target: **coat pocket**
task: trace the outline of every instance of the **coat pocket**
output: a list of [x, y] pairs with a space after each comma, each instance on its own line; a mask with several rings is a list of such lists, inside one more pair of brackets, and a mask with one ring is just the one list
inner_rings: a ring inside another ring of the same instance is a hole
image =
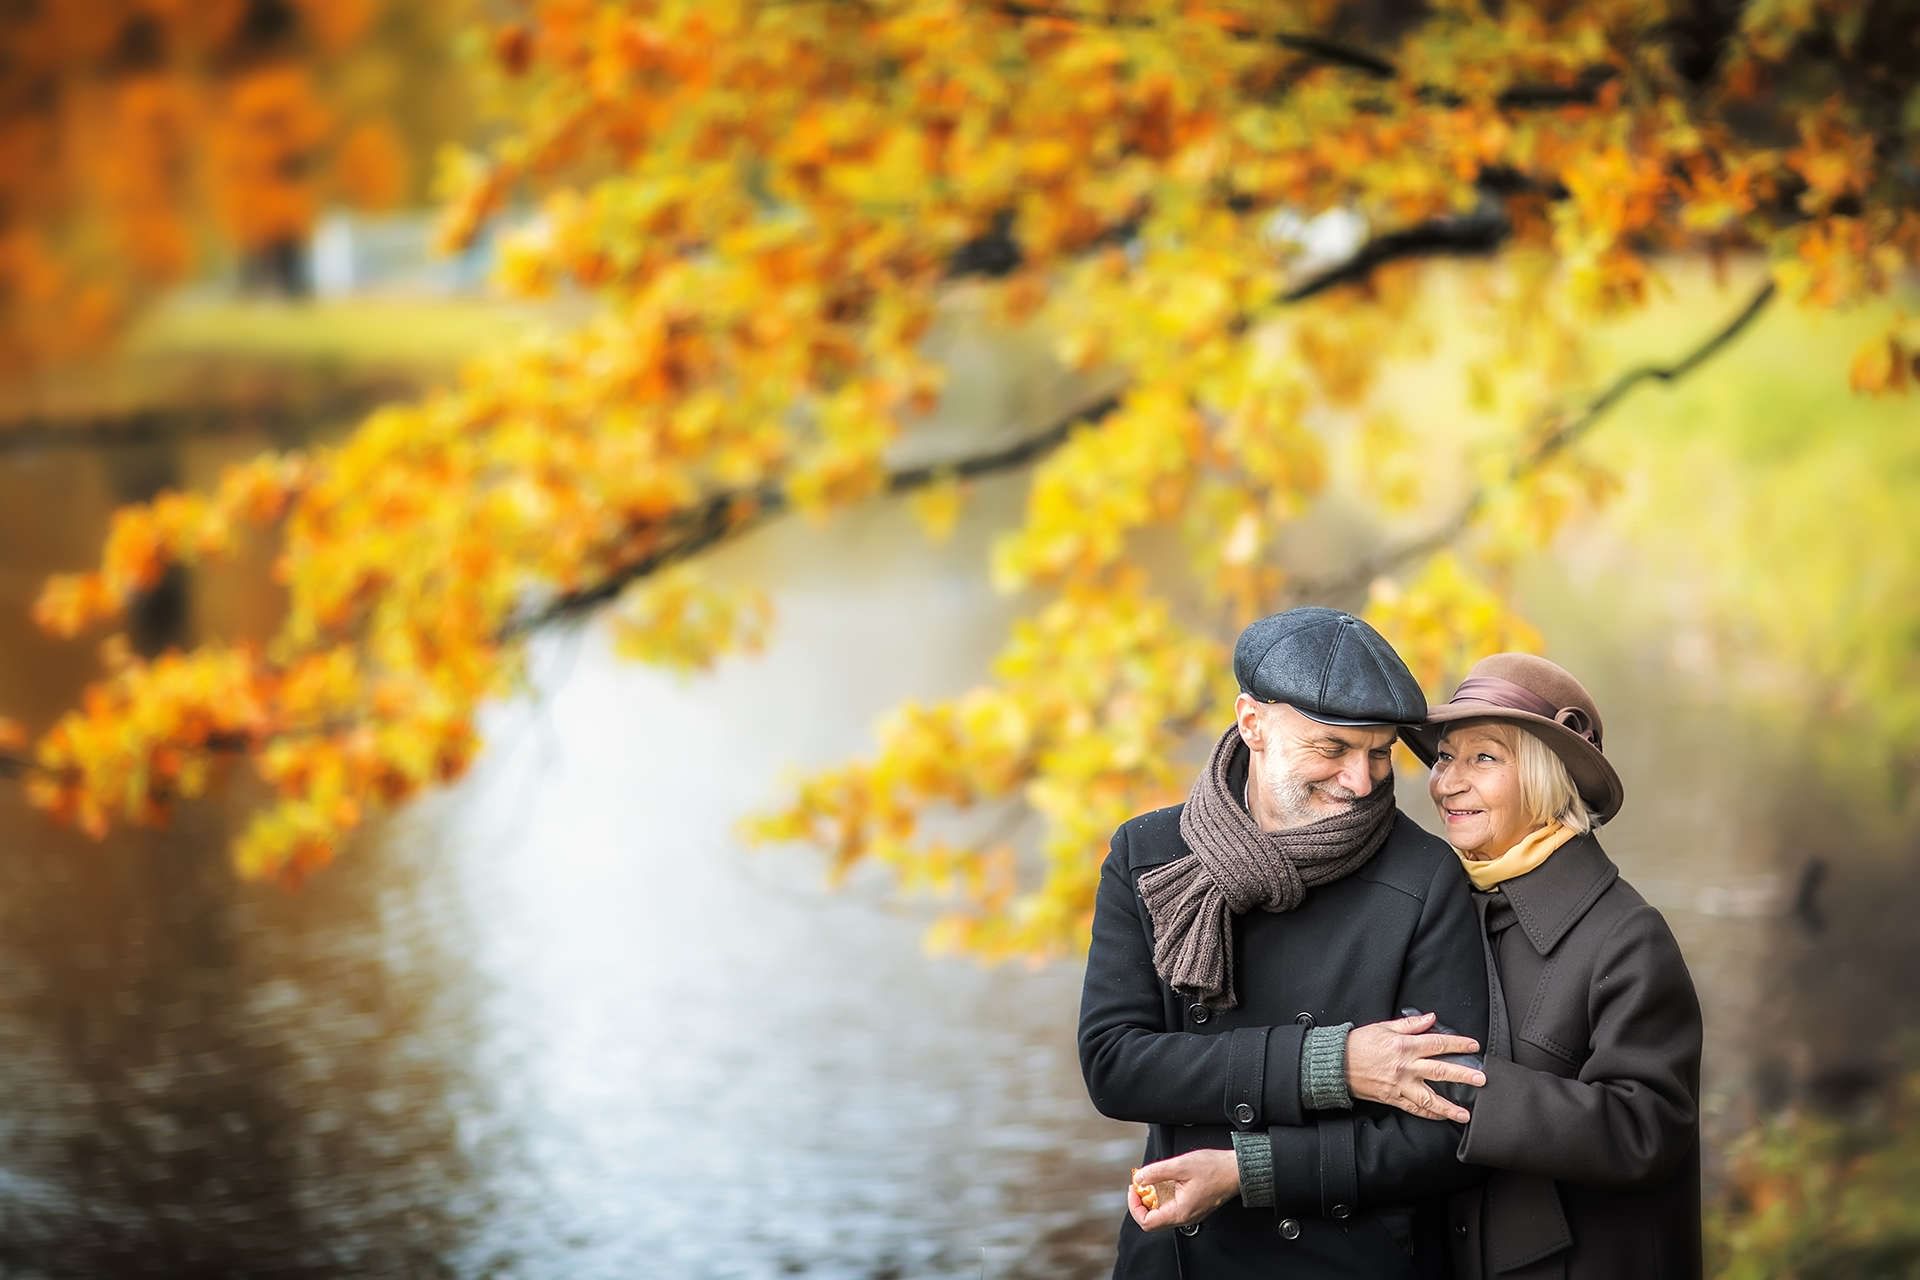
[[1566, 1066], [1568, 1075], [1576, 1074], [1583, 1062], [1591, 1033], [1586, 1023], [1584, 1003], [1567, 1000], [1568, 992], [1556, 982], [1559, 960], [1548, 960], [1541, 972], [1532, 997], [1517, 1030], [1517, 1039]]

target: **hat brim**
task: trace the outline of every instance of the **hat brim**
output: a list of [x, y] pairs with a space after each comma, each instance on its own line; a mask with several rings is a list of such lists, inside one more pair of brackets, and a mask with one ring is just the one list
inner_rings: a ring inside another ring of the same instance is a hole
[[1311, 711], [1292, 703], [1287, 703], [1293, 710], [1310, 719], [1326, 725], [1342, 727], [1392, 727], [1404, 729], [1410, 727], [1408, 722], [1395, 720], [1345, 718]]
[[1562, 761], [1597, 824], [1606, 822], [1617, 814], [1624, 803], [1624, 789], [1619, 776], [1602, 752], [1584, 737], [1549, 717], [1491, 703], [1465, 700], [1430, 707], [1425, 724], [1404, 727], [1400, 735], [1415, 755], [1431, 768], [1437, 755], [1438, 743], [1449, 723], [1473, 719], [1496, 719], [1521, 725], [1549, 746]]

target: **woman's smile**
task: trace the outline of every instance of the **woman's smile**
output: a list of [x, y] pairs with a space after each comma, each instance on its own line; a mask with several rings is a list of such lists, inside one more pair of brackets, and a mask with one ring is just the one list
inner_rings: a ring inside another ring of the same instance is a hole
[[1448, 842], [1467, 857], [1477, 860], [1496, 858], [1528, 833], [1531, 826], [1521, 802], [1512, 746], [1503, 727], [1487, 725], [1469, 725], [1451, 730], [1441, 741], [1429, 783], [1430, 796], [1444, 820]]

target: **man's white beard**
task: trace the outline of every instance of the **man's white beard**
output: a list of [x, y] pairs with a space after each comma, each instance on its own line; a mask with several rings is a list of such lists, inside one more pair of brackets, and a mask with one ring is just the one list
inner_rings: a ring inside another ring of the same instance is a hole
[[1314, 784], [1301, 782], [1285, 772], [1276, 770], [1264, 779], [1264, 787], [1270, 804], [1283, 830], [1307, 826], [1346, 811], [1359, 798], [1341, 784], [1329, 782]]

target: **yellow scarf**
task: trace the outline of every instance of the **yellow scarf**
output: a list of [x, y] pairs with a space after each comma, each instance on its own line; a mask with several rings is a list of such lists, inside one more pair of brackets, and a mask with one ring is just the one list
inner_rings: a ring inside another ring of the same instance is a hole
[[1473, 860], [1456, 850], [1476, 889], [1487, 891], [1506, 881], [1523, 875], [1541, 866], [1555, 850], [1578, 834], [1574, 828], [1556, 823], [1535, 830], [1503, 853], [1489, 860]]

